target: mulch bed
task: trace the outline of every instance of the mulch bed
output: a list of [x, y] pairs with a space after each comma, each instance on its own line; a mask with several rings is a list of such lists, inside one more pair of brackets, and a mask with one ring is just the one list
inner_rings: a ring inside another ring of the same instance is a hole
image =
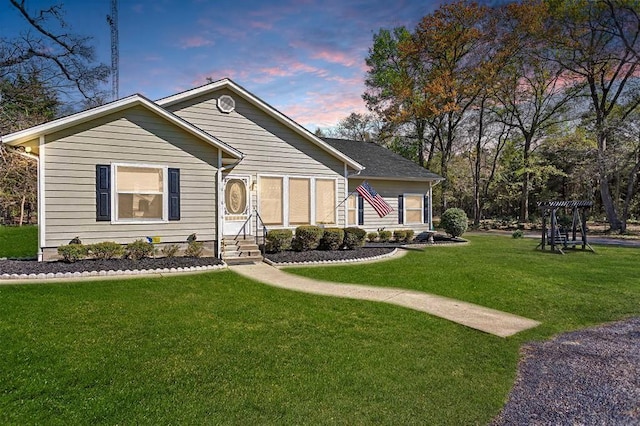
[[515, 385], [501, 414], [494, 420], [493, 425], [518, 425], [522, 424], [561, 425], [640, 425], [640, 317], [628, 320], [588, 329], [563, 334], [549, 341], [529, 344], [521, 349], [521, 360]]
[[138, 260], [124, 259], [98, 260], [84, 260], [71, 263], [67, 263], [62, 261], [50, 262], [38, 262], [35, 260], [0, 260], [0, 274], [27, 274], [79, 272], [130, 270], [157, 269], [217, 265], [222, 263], [219, 259], [211, 257], [194, 258], [184, 257], [174, 257], [170, 258], [150, 258]]
[[316, 250], [300, 252], [290, 251], [285, 251], [278, 253], [268, 253], [264, 256], [274, 263], [296, 263], [305, 262], [328, 261], [336, 261], [356, 259], [364, 259], [387, 254], [393, 251], [397, 247], [389, 246], [384, 247], [364, 247], [351, 250], [342, 250], [328, 251]]

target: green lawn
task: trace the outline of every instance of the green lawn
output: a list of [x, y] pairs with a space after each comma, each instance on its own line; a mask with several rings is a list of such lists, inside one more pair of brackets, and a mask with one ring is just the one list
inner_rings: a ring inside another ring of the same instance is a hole
[[13, 258], [23, 258], [36, 257], [37, 253], [37, 242], [38, 235], [37, 226], [31, 225], [26, 225], [21, 227], [13, 226], [0, 226], [0, 258], [4, 257]]
[[479, 236], [466, 247], [435, 248], [384, 263], [295, 270], [319, 278], [420, 289], [475, 302], [538, 319], [544, 325], [504, 340], [424, 314], [389, 305], [300, 294], [253, 283], [228, 271], [162, 278], [0, 287], [0, 424], [319, 424], [485, 424], [498, 413], [514, 380], [520, 344], [533, 339], [545, 339], [557, 332], [640, 314], [640, 286], [635, 279], [640, 250], [597, 247], [598, 254], [576, 253], [560, 256], [533, 251], [534, 241]]

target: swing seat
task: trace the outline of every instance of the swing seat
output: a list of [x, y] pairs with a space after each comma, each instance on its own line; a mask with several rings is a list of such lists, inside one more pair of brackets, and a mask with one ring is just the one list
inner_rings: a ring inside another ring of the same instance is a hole
[[548, 231], [547, 236], [547, 240], [549, 244], [558, 245], [562, 244], [562, 245], [566, 247], [567, 245], [567, 236], [559, 229], [555, 229], [555, 235], [552, 235], [552, 234], [551, 230]]

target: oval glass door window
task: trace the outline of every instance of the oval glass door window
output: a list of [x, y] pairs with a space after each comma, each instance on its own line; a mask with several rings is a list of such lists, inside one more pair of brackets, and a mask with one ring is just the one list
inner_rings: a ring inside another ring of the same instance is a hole
[[247, 192], [245, 182], [239, 179], [232, 179], [227, 182], [225, 190], [225, 205], [228, 214], [237, 215], [244, 214], [247, 207]]

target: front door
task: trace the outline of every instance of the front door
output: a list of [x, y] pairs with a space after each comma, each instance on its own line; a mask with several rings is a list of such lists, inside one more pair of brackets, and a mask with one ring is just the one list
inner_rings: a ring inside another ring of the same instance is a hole
[[[249, 177], [233, 176], [229, 176], [224, 179], [224, 222], [223, 227], [224, 235], [235, 235], [239, 233], [249, 216], [250, 208], [249, 189]], [[251, 235], [251, 224], [247, 222], [246, 229], [246, 233]]]

